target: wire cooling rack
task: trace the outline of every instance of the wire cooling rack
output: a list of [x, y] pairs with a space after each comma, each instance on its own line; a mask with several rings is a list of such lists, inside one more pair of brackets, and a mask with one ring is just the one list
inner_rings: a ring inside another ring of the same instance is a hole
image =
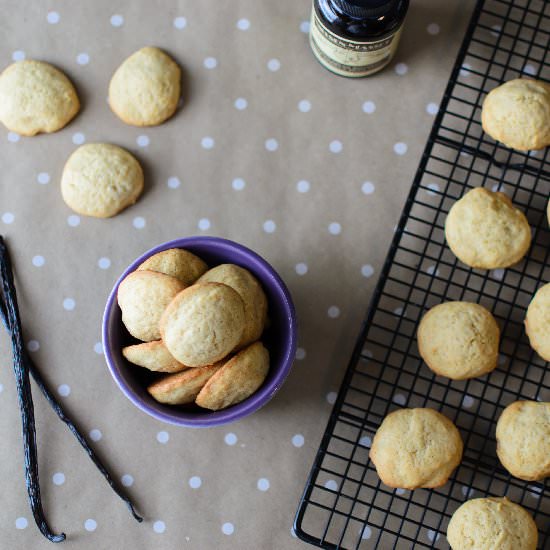
[[[518, 399], [550, 401], [550, 367], [531, 350], [523, 326], [527, 306], [538, 287], [550, 280], [550, 233], [545, 209], [550, 195], [550, 168], [548, 149], [528, 154], [514, 152], [483, 134], [480, 122], [481, 104], [487, 92], [505, 81], [522, 76], [550, 80], [550, 3], [543, 0], [479, 0], [467, 31], [364, 324], [318, 452], [296, 516], [295, 531], [299, 538], [323, 548], [370, 549], [449, 548], [445, 535], [450, 516], [467, 498], [504, 495], [525, 507], [533, 515], [539, 529], [539, 549], [550, 549], [550, 488], [548, 482], [524, 482], [509, 475], [496, 456], [495, 423], [505, 406]], [[465, 449], [462, 463], [445, 486], [440, 489], [408, 491], [382, 485], [368, 454], [373, 435], [387, 413], [402, 407], [432, 407], [451, 418], [462, 433]], [[510, 270], [475, 271], [457, 261], [444, 242], [444, 221], [451, 205], [469, 189], [479, 186], [504, 191], [527, 216], [533, 230], [533, 243], [527, 258]], [[421, 316], [431, 307], [448, 299], [480, 302], [494, 313], [502, 332], [499, 367], [488, 376], [467, 381], [454, 381], [433, 375], [419, 357], [415, 334]]]

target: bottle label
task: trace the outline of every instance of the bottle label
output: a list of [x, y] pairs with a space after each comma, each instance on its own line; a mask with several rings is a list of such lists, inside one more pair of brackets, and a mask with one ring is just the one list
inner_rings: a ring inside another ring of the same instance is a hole
[[400, 38], [402, 26], [393, 34], [379, 41], [359, 42], [340, 37], [325, 27], [313, 8], [310, 29], [310, 42], [313, 52], [322, 65], [336, 74], [351, 77], [360, 77], [372, 74], [380, 70], [390, 62], [394, 55]]

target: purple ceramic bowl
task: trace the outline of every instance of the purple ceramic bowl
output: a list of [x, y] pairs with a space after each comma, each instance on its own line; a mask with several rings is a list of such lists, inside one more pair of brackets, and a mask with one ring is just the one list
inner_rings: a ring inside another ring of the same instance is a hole
[[[256, 411], [271, 399], [281, 386], [288, 375], [295, 356], [297, 335], [295, 309], [289, 292], [283, 281], [269, 264], [253, 251], [232, 241], [214, 237], [202, 237], [198, 236], [173, 240], [153, 248], [134, 261], [118, 279], [108, 299], [104, 313], [102, 330], [103, 346], [107, 364], [116, 383], [129, 400], [144, 412], [159, 420], [172, 424], [190, 427], [204, 427], [217, 426], [238, 420]], [[270, 354], [270, 369], [264, 384], [251, 397], [240, 403], [220, 411], [209, 411], [204, 409], [168, 406], [157, 402], [146, 392], [146, 386], [152, 375], [146, 370], [127, 362], [121, 351], [122, 347], [130, 343], [131, 339], [121, 321], [121, 312], [116, 300], [117, 290], [121, 281], [144, 261], [154, 254], [170, 248], [184, 248], [202, 258], [211, 267], [223, 263], [234, 263], [247, 269], [255, 275], [261, 283], [268, 297], [270, 326], [264, 333], [262, 339]]]

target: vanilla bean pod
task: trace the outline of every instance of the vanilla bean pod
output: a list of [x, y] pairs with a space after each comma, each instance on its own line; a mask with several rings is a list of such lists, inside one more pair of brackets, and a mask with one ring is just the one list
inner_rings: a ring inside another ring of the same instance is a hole
[[[47, 386], [39, 371], [24, 349], [21, 349], [21, 355], [30, 373], [46, 399], [58, 416], [67, 426], [70, 430], [114, 491], [126, 504], [134, 518], [139, 522], [144, 520], [138, 515], [131, 501], [118, 487], [98, 456], [90, 446], [81, 432], [66, 414], [62, 406]], [[11, 332], [6, 306], [1, 300], [0, 302], [0, 315], [5, 326]], [[0, 260], [4, 261], [4, 257], [7, 256], [5, 244], [0, 236], [1, 256]], [[13, 299], [17, 308], [17, 303], [15, 293]]]
[[66, 539], [64, 532], [58, 535], [52, 532], [45, 518], [41, 500], [38, 469], [34, 412], [29, 375], [28, 366], [24, 359], [22, 333], [10, 260], [4, 240], [0, 236], [0, 273], [2, 281], [2, 291], [5, 301], [6, 314], [12, 342], [14, 364], [13, 365], [22, 420], [22, 434], [24, 446], [24, 464], [26, 484], [30, 506], [36, 523], [41, 533], [49, 540], [53, 542], [60, 542]]

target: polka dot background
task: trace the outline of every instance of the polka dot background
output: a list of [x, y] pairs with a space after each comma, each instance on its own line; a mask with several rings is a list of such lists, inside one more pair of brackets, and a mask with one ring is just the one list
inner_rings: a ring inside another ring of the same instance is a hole
[[[0, 40], [0, 70], [15, 60], [39, 58], [59, 66], [72, 79], [83, 101], [82, 111], [67, 127], [52, 135], [26, 138], [0, 128], [0, 233], [6, 237], [13, 253], [26, 344], [57, 397], [66, 405], [146, 519], [139, 526], [35, 390], [35, 401], [44, 507], [51, 526], [70, 535], [63, 548], [83, 550], [99, 548], [254, 548], [287, 549], [307, 547], [292, 535], [293, 516], [352, 349], [441, 98], [474, 0], [417, 0], [412, 4], [396, 59], [383, 73], [365, 80], [336, 78], [314, 60], [307, 41], [309, 2], [243, 0], [227, 3], [214, 0], [170, 2], [160, 9], [156, 3], [98, 0], [94, 2], [3, 0], [3, 12], [13, 14]], [[234, 425], [196, 431], [165, 425], [141, 413], [124, 397], [107, 372], [101, 342], [101, 320], [106, 298], [120, 272], [144, 250], [166, 240], [197, 234], [216, 235], [239, 241], [265, 257], [283, 277], [295, 299], [300, 327], [296, 363], [282, 390], [261, 410]], [[146, 192], [138, 203], [112, 219], [98, 220], [75, 214], [61, 201], [59, 182], [65, 160], [81, 144], [107, 140], [130, 150], [145, 166]], [[149, 43], [165, 49], [185, 68], [184, 96], [177, 114], [161, 126], [141, 129], [125, 125], [111, 113], [106, 101], [109, 78], [124, 58]], [[0, 434], [0, 471], [3, 499], [0, 530], [5, 548], [51, 549], [34, 525], [24, 490], [18, 408], [6, 334], [0, 336]]]

